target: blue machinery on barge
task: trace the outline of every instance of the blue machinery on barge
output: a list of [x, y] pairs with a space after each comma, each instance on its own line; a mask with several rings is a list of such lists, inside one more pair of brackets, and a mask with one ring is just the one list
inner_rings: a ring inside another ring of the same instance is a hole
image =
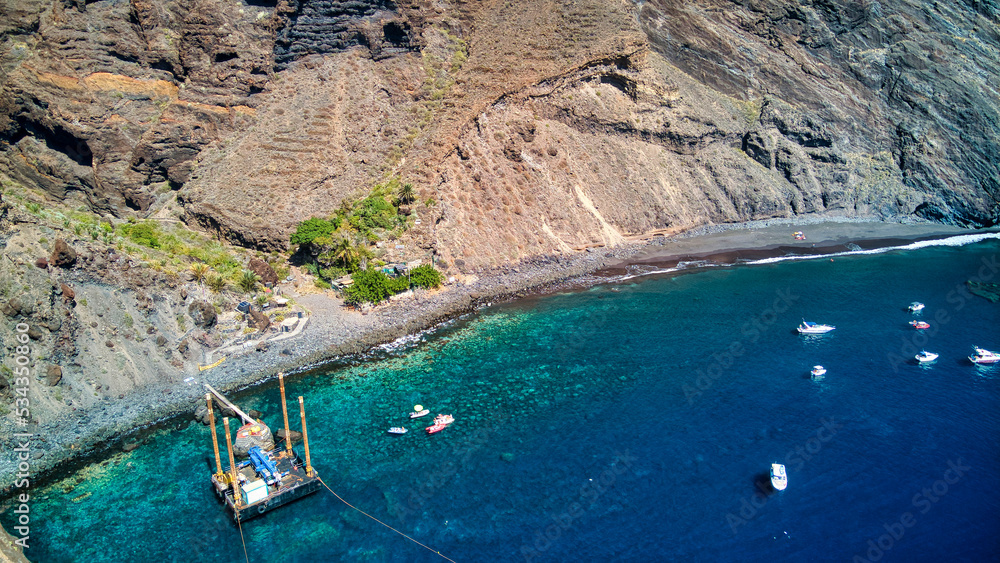
[[241, 522], [318, 491], [323, 483], [311, 465], [304, 408], [302, 396], [298, 397], [302, 428], [305, 463], [292, 449], [285, 394], [283, 375], [279, 374], [285, 437], [284, 447], [278, 446], [266, 451], [259, 444], [248, 448], [249, 459], [236, 463], [228, 416], [223, 418], [229, 462], [229, 470], [223, 472], [212, 402], [213, 398], [239, 416], [245, 424], [237, 432], [238, 436], [260, 434], [263, 423], [256, 421], [227, 400], [224, 396], [209, 385], [205, 385], [209, 392], [206, 396], [216, 466], [216, 471], [211, 477], [212, 487], [233, 513], [234, 520]]

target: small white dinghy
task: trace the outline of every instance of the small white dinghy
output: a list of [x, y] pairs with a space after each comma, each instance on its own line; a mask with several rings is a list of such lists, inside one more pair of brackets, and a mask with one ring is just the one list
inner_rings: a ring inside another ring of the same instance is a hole
[[784, 464], [772, 463], [771, 468], [771, 484], [775, 490], [784, 490], [787, 486], [787, 476]]
[[392, 427], [388, 429], [387, 433], [398, 435], [405, 434], [409, 431], [406, 428], [402, 427]]

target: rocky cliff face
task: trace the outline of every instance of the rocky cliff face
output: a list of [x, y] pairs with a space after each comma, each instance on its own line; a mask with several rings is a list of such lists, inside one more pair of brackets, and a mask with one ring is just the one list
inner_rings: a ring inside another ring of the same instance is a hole
[[283, 247], [297, 221], [334, 211], [342, 201], [389, 175], [400, 175], [418, 186], [420, 224], [406, 235], [415, 255], [435, 253], [453, 267], [466, 270], [717, 222], [804, 214], [914, 216], [963, 225], [993, 225], [1000, 215], [996, 161], [1000, 158], [1000, 10], [995, 2], [703, 0], [526, 0], [521, 2], [452, 0], [262, 1], [180, 0], [6, 1], [2, 9], [0, 126], [3, 130], [2, 167], [9, 176], [59, 199], [77, 199], [95, 211], [119, 215], [152, 213], [176, 196], [184, 207], [186, 220], [242, 244], [271, 249]]

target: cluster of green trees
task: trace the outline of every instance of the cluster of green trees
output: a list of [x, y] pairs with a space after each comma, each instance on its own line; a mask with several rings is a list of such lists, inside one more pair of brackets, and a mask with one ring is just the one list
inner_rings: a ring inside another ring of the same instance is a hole
[[380, 269], [371, 268], [355, 272], [352, 276], [353, 283], [343, 291], [345, 302], [350, 304], [373, 303], [378, 303], [394, 295], [415, 287], [434, 288], [441, 286], [443, 275], [431, 265], [422, 265], [412, 269], [407, 277], [391, 277], [387, 275]]
[[415, 196], [412, 184], [401, 182], [397, 177], [382, 184], [377, 185], [367, 197], [355, 202], [345, 200], [333, 216], [326, 218], [314, 217], [300, 223], [290, 239], [291, 244], [298, 247], [301, 256], [306, 259], [305, 268], [325, 282], [365, 269], [374, 255], [369, 245], [384, 238], [394, 239], [407, 229], [407, 217], [400, 207], [412, 202]]
[[305, 259], [304, 268], [319, 278], [317, 286], [330, 288], [330, 282], [350, 273], [355, 283], [343, 292], [347, 302], [355, 304], [366, 302], [376, 303], [412, 287], [438, 287], [441, 283], [441, 274], [429, 265], [415, 268], [408, 278], [393, 278], [374, 265], [379, 265], [370, 245], [384, 238], [395, 239], [408, 227], [406, 206], [417, 199], [413, 185], [395, 178], [376, 186], [369, 195], [355, 202], [345, 201], [332, 217], [314, 217], [301, 222], [289, 240]]

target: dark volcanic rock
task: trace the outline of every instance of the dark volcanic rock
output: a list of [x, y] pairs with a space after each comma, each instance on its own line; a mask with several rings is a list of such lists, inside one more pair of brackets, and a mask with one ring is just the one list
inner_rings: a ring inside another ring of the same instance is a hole
[[77, 253], [64, 239], [60, 238], [55, 241], [54, 248], [50, 260], [52, 265], [64, 268], [72, 267], [77, 262]]
[[267, 329], [270, 325], [270, 318], [262, 313], [255, 310], [251, 309], [249, 313], [250, 319], [250, 324], [255, 328], [261, 331]]
[[282, 12], [283, 27], [278, 31], [275, 46], [275, 58], [278, 68], [283, 68], [296, 59], [309, 55], [341, 52], [355, 46], [367, 46], [375, 59], [410, 50], [416, 44], [409, 23], [401, 18], [394, 17], [395, 2], [391, 0], [291, 0]]
[[191, 303], [188, 308], [188, 312], [196, 326], [203, 328], [210, 328], [216, 324], [217, 320], [217, 313], [214, 306], [206, 301], [199, 300]]
[[65, 283], [61, 283], [60, 285], [63, 301], [68, 304], [72, 304], [75, 305], [75, 292], [72, 287]]
[[210, 424], [208, 413], [208, 408], [206, 404], [201, 404], [194, 410], [194, 416], [195, 420], [205, 425]]
[[278, 282], [278, 276], [270, 265], [263, 261], [257, 258], [252, 258], [249, 262], [248, 269], [258, 276], [260, 278], [260, 282], [266, 285], [272, 285]]
[[[279, 446], [284, 446], [285, 442], [285, 433], [283, 425], [282, 427], [279, 427], [275, 433], [276, 438]], [[293, 444], [302, 440], [302, 436], [301, 432], [293, 430], [289, 430], [289, 435]]]

